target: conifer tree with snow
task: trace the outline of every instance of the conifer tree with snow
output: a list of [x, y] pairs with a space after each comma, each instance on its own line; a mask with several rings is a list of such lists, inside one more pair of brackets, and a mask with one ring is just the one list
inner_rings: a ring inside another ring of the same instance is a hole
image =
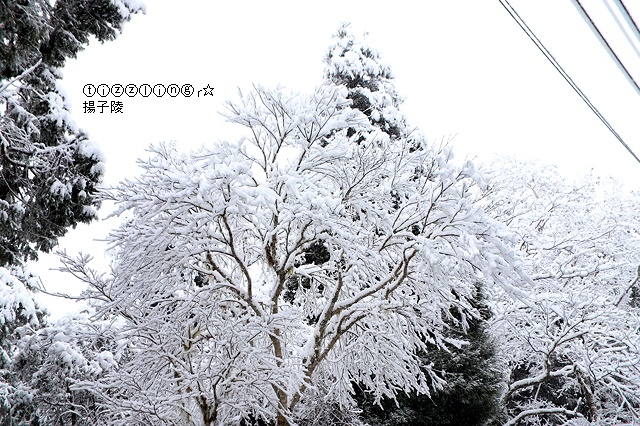
[[[364, 419], [372, 425], [436, 425], [457, 424], [478, 425], [485, 424], [497, 410], [499, 381], [501, 377], [491, 340], [485, 329], [486, 318], [477, 318], [461, 325], [456, 319], [450, 322], [448, 336], [470, 342], [464, 348], [441, 351], [431, 344], [428, 351], [422, 354], [426, 363], [435, 362], [437, 370], [449, 379], [444, 387], [430, 396], [413, 394], [398, 397], [398, 401], [383, 400], [383, 410], [373, 404], [373, 400], [364, 393], [360, 394], [360, 405], [364, 410]], [[392, 141], [402, 138], [411, 138], [414, 149], [420, 149], [427, 144], [418, 133], [409, 128], [406, 119], [399, 110], [402, 101], [395, 88], [391, 68], [382, 62], [380, 55], [376, 50], [354, 35], [349, 24], [342, 24], [336, 34], [325, 58], [325, 80], [346, 88], [355, 108], [363, 112], [373, 126], [372, 132], [385, 133]], [[311, 262], [317, 262], [318, 256], [308, 253]], [[398, 199], [406, 194], [392, 193], [393, 198]], [[479, 307], [485, 301], [475, 300]], [[489, 314], [485, 309], [485, 316]]]
[[133, 0], [61, 0], [54, 2], [43, 0], [1, 2], [0, 7], [0, 348], [0, 414], [4, 425], [37, 422], [37, 409], [31, 405], [35, 391], [20, 380], [20, 371], [15, 371], [14, 357], [19, 353], [21, 342], [43, 325], [44, 313], [33, 301], [32, 294], [37, 288], [37, 280], [25, 266], [27, 261], [37, 259], [38, 253], [51, 251], [68, 229], [95, 219], [99, 203], [96, 198], [97, 188], [103, 172], [101, 155], [86, 134], [74, 125], [60, 81], [62, 68], [67, 58], [73, 58], [94, 36], [101, 42], [114, 39], [126, 21], [142, 7]]
[[363, 112], [372, 124], [392, 138], [399, 138], [406, 135], [407, 128], [405, 119], [398, 109], [402, 101], [395, 88], [392, 72], [390, 66], [382, 62], [380, 55], [376, 50], [354, 35], [348, 23], [342, 23], [325, 57], [325, 80], [334, 84], [346, 87], [348, 91], [348, 97], [352, 102], [352, 107]]
[[141, 7], [131, 0], [61, 0], [54, 3], [44, 0], [25, 2], [4, 2], [0, 7], [0, 139], [0, 267], [36, 259], [38, 251], [49, 252], [70, 227], [93, 220], [96, 216], [97, 201], [95, 197], [96, 187], [102, 176], [102, 159], [95, 146], [71, 119], [67, 102], [59, 81], [66, 58], [73, 58], [89, 41], [92, 36], [102, 42], [114, 39], [124, 24]]

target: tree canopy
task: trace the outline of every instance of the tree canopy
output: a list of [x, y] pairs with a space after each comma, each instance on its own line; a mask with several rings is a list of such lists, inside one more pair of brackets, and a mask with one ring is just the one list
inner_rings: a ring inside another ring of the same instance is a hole
[[527, 300], [518, 301], [497, 295], [493, 331], [499, 338], [499, 353], [506, 364], [508, 383], [503, 399], [509, 425], [521, 424], [560, 424], [568, 418], [584, 417], [595, 423], [600, 421], [606, 424], [632, 423], [637, 417], [636, 407], [640, 404], [640, 357], [639, 311], [634, 303], [632, 290], [638, 288], [640, 228], [634, 214], [637, 210], [637, 194], [628, 193], [611, 181], [588, 177], [575, 184], [569, 182], [552, 167], [505, 158], [491, 166], [488, 209], [503, 221], [519, 236], [515, 244], [532, 281]]
[[[247, 137], [235, 142], [224, 142], [189, 155], [179, 153], [170, 144], [155, 147], [140, 179], [122, 184], [110, 197], [132, 218], [110, 236], [115, 250], [114, 275], [107, 280], [88, 279], [99, 316], [121, 325], [129, 343], [128, 353], [117, 360], [120, 367], [100, 379], [97, 387], [113, 422], [128, 424], [155, 418], [173, 424], [213, 424], [234, 422], [249, 416], [290, 425], [312, 391], [322, 384], [335, 402], [345, 407], [353, 405], [352, 382], [358, 382], [380, 397], [413, 390], [424, 394], [441, 385], [441, 379], [416, 355], [428, 342], [437, 347], [461, 343], [442, 334], [447, 320], [463, 321], [478, 312], [471, 303], [479, 277], [510, 292], [520, 278], [509, 251], [499, 240], [504, 228], [473, 205], [471, 196], [476, 174], [470, 163], [460, 169], [449, 162], [448, 151], [413, 150], [411, 140], [370, 133], [371, 124], [359, 110], [351, 108], [345, 89], [326, 85], [308, 96], [256, 88], [229, 105], [228, 120], [248, 129]], [[328, 259], [319, 265], [299, 262], [310, 246], [324, 246]], [[294, 274], [309, 278], [309, 286], [299, 288], [294, 298], [284, 299], [287, 279]], [[84, 264], [69, 260], [69, 268], [81, 274]], [[411, 194], [396, 200], [391, 193]]]

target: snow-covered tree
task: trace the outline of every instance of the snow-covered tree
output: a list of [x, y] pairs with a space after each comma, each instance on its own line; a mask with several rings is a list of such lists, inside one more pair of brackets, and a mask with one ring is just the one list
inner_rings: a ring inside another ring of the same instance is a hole
[[96, 187], [102, 176], [101, 156], [83, 131], [77, 128], [70, 117], [70, 109], [59, 81], [65, 60], [84, 48], [92, 35], [102, 42], [114, 38], [123, 25], [141, 6], [133, 0], [61, 0], [54, 2], [43, 0], [3, 1], [0, 5], [0, 352], [0, 415], [3, 425], [34, 424], [38, 421], [37, 407], [28, 405], [36, 398], [37, 389], [32, 388], [14, 361], [22, 346], [22, 340], [30, 338], [44, 323], [44, 313], [31, 298], [38, 285], [37, 279], [25, 265], [27, 261], [36, 259], [39, 252], [49, 252], [69, 228], [96, 218]]
[[[279, 425], [294, 424], [301, 409], [308, 410], [319, 391], [342, 408], [353, 407], [352, 383], [358, 383], [378, 397], [393, 397], [401, 392], [427, 393], [443, 383], [418, 354], [427, 350], [427, 343], [436, 347], [465, 344], [442, 334], [450, 321], [464, 322], [479, 312], [471, 304], [478, 279], [520, 296], [513, 283], [522, 279], [517, 263], [500, 240], [508, 233], [471, 202], [477, 174], [470, 163], [459, 169], [451, 163], [449, 151], [415, 150], [409, 138], [390, 139], [385, 133], [371, 132], [371, 125], [360, 111], [349, 107], [348, 91], [327, 85], [308, 95], [290, 95], [281, 90], [255, 89], [228, 105], [228, 120], [246, 128], [248, 136], [236, 142], [226, 142], [191, 153], [180, 153], [171, 145], [155, 146], [140, 178], [126, 182], [108, 196], [129, 219], [111, 235], [114, 261], [111, 277], [91, 280], [86, 297], [92, 301], [98, 316], [113, 323], [128, 342], [127, 356], [90, 387], [113, 424], [151, 423], [213, 425], [252, 419]], [[292, 295], [285, 297], [287, 280], [294, 275], [309, 279]], [[324, 252], [324, 262], [303, 262], [312, 246]], [[68, 269], [80, 273], [86, 266], [81, 261], [68, 263]]]
[[44, 0], [2, 2], [0, 6], [0, 266], [19, 263], [27, 259], [36, 259], [39, 251], [49, 252], [69, 228], [95, 218], [98, 203], [95, 198], [96, 186], [102, 175], [102, 157], [83, 131], [79, 130], [70, 117], [70, 109], [59, 81], [65, 60], [76, 55], [88, 43], [91, 35], [102, 42], [113, 39], [131, 15], [142, 7], [133, 0], [59, 0], [54, 3]]
[[637, 218], [638, 197], [607, 181], [588, 178], [574, 185], [561, 176], [554, 168], [504, 159], [491, 166], [491, 188], [486, 195], [492, 214], [504, 221], [519, 235], [518, 246], [533, 282], [530, 299], [516, 302], [509, 298], [495, 300], [497, 311], [492, 329], [500, 339], [500, 353], [508, 367], [509, 384], [503, 396], [507, 417], [504, 424], [561, 424], [568, 418], [583, 416], [595, 423], [612, 424], [637, 422], [640, 403], [640, 311], [630, 302], [634, 289], [638, 289], [640, 228]]
[[348, 91], [347, 98], [352, 101], [352, 107], [363, 112], [374, 126], [394, 138], [399, 138], [407, 135], [407, 129], [406, 120], [398, 108], [402, 101], [396, 90], [390, 66], [382, 62], [379, 52], [362, 39], [355, 36], [348, 23], [342, 23], [335, 35], [325, 57], [325, 80], [337, 85], [344, 86]]
[[21, 381], [13, 362], [21, 338], [30, 335], [41, 326], [44, 318], [44, 313], [33, 300], [33, 290], [36, 285], [35, 277], [24, 268], [14, 267], [0, 267], [0, 417], [2, 426], [14, 425], [33, 417], [32, 391], [29, 386]]
[[[368, 139], [373, 141], [379, 133], [393, 140], [401, 136], [408, 137], [412, 134], [405, 124], [405, 120], [397, 108], [401, 102], [395, 90], [390, 67], [381, 62], [379, 53], [351, 33], [350, 24], [342, 23], [336, 33], [324, 59], [325, 65], [324, 78], [325, 84], [331, 84], [344, 88], [347, 94], [346, 98], [351, 101], [349, 107], [361, 111], [367, 118], [371, 125], [368, 130], [352, 128], [347, 129], [347, 138], [359, 133], [359, 138], [353, 139], [357, 145]], [[314, 244], [306, 250], [298, 266], [315, 264], [320, 265], [329, 260], [329, 254], [323, 244]], [[306, 277], [293, 275], [286, 284], [285, 298], [293, 299], [299, 288], [303, 287], [307, 289], [311, 281]], [[413, 138], [422, 138], [417, 133]], [[400, 194], [394, 193], [393, 196], [397, 198]], [[383, 108], [386, 115], [382, 117]], [[326, 137], [331, 139], [331, 133]]]
[[[431, 364], [433, 369], [444, 381], [442, 388], [434, 391], [430, 395], [408, 394], [400, 394], [395, 400], [385, 399], [379, 404], [375, 404], [373, 398], [365, 392], [357, 392], [358, 405], [362, 410], [361, 419], [371, 426], [410, 426], [489, 425], [500, 411], [499, 399], [503, 384], [501, 366], [496, 359], [497, 349], [487, 323], [492, 315], [479, 284], [476, 296], [472, 302], [481, 314], [480, 318], [469, 318], [465, 325], [457, 321], [449, 321], [445, 336], [468, 342], [460, 348], [452, 347], [444, 349], [427, 345], [428, 350], [422, 354], [423, 360], [426, 364]], [[453, 316], [457, 317], [456, 313], [452, 312]]]
[[93, 383], [97, 378], [116, 366], [126, 348], [118, 346], [118, 342], [112, 333], [113, 329], [107, 324], [92, 320], [88, 312], [65, 316], [54, 324], [50, 324], [35, 331], [26, 339], [19, 341], [19, 350], [13, 360], [13, 371], [27, 391], [28, 398], [23, 401], [13, 401], [12, 407], [15, 424], [55, 424], [84, 425], [108, 424], [108, 418], [103, 415], [96, 402], [96, 396], [79, 386], [88, 381]]

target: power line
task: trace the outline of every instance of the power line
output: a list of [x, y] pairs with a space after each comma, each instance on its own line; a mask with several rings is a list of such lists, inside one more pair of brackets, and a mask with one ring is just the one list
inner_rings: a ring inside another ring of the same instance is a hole
[[[626, 39], [638, 56], [640, 57], [640, 51], [638, 47], [629, 34], [629, 32], [619, 19], [617, 15], [613, 10], [608, 1], [605, 0], [604, 2], [607, 9], [624, 35]], [[618, 10], [625, 20], [628, 26], [636, 31], [634, 34], [640, 43], [640, 33], [634, 23], [633, 20], [624, 6], [619, 0], [617, 0]]]
[[640, 88], [635, 80], [621, 61], [594, 22], [579, 0], [572, 0], [572, 2], [592, 31], [596, 36], [607, 51], [618, 67], [625, 75], [627, 79], [635, 88], [638, 94], [640, 95]]
[[567, 82], [607, 128], [634, 158], [640, 164], [640, 159], [632, 150], [628, 145], [599, 111], [592, 103], [556, 60], [550, 52], [536, 36], [507, 0], [499, 0], [500, 3], [532, 41], [551, 63]]
[[635, 34], [638, 39], [639, 43], [640, 41], [640, 30], [638, 26], [622, 0], [614, 0], [619, 9], [619, 10], [623, 11], [623, 15], [625, 19], [631, 28], [635, 30]]

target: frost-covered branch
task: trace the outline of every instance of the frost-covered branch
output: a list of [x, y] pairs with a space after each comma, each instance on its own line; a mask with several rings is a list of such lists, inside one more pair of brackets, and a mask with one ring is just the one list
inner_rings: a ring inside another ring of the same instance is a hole
[[523, 419], [527, 418], [527, 417], [543, 415], [562, 414], [571, 417], [580, 417], [580, 414], [574, 410], [570, 410], [562, 408], [538, 408], [529, 410], [521, 411], [518, 415], [511, 419], [507, 422], [502, 425], [505, 426], [512, 426], [516, 425]]

